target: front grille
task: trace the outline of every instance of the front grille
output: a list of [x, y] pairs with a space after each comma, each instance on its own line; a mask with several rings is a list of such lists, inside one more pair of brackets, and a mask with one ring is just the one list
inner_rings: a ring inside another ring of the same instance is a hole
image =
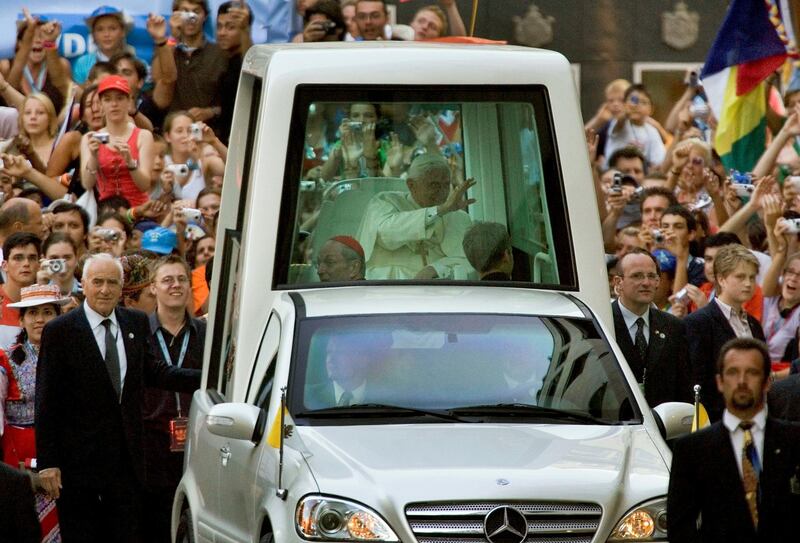
[[512, 506], [526, 516], [528, 528], [528, 535], [524, 543], [590, 543], [599, 525], [602, 514], [600, 505], [584, 503], [530, 502], [513, 503], [474, 502], [472, 503], [445, 503], [411, 504], [406, 507], [406, 518], [419, 543], [483, 543], [487, 541], [484, 531], [484, 519], [489, 512], [501, 506]]

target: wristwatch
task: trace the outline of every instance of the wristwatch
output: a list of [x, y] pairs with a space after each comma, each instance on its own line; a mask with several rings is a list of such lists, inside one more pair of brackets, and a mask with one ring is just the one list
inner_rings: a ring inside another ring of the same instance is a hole
[[128, 164], [127, 165], [127, 169], [130, 171], [138, 169], [138, 164], [139, 166], [138, 160], [134, 160]]

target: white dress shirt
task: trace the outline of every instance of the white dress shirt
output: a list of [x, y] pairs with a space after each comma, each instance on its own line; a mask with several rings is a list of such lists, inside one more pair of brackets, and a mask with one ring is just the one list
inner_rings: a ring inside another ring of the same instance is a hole
[[[352, 395], [352, 399], [350, 401], [350, 405], [354, 405], [364, 403], [366, 381], [363, 382], [356, 388], [350, 391]], [[334, 388], [335, 402], [338, 407], [342, 395], [347, 391], [335, 381], [333, 383]]]
[[114, 311], [107, 318], [92, 309], [87, 302], [84, 302], [84, 309], [91, 328], [98, 346], [101, 355], [105, 358], [106, 349], [105, 338], [106, 329], [102, 322], [107, 319], [111, 320], [111, 333], [115, 335], [120, 369], [120, 396], [124, 387], [127, 367], [127, 361], [123, 337]]
[[624, 306], [624, 305], [620, 299], [619, 304], [620, 311], [631, 338], [632, 343], [636, 345], [636, 334], [638, 330], [638, 327], [635, 322], [641, 317], [644, 321], [643, 333], [647, 343], [649, 344], [650, 329], [649, 324], [649, 308], [641, 315], [637, 315]]
[[721, 301], [718, 296], [713, 300], [718, 306], [733, 330], [737, 338], [753, 338], [749, 324], [746, 313], [742, 308], [738, 313], [730, 306]]
[[[741, 420], [726, 409], [723, 414], [722, 423], [728, 429], [740, 477], [743, 476], [742, 467], [742, 458], [744, 443], [744, 431], [739, 426]], [[757, 453], [763, 468], [763, 458], [765, 427], [767, 415], [767, 410], [766, 405], [752, 418], [753, 425], [750, 430]]]

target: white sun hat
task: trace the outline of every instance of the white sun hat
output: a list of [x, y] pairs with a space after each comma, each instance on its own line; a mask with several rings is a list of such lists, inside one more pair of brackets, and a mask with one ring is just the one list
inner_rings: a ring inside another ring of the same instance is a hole
[[35, 284], [21, 289], [21, 301], [7, 305], [8, 307], [17, 308], [22, 308], [48, 304], [64, 305], [70, 302], [70, 297], [62, 297], [59, 286], [54, 284], [43, 285]]

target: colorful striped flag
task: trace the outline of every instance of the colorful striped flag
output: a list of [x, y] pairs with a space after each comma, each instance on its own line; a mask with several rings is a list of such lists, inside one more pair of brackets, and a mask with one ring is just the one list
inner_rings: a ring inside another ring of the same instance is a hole
[[765, 79], [782, 66], [788, 55], [789, 40], [781, 17], [780, 8], [774, 0], [733, 0], [730, 4], [725, 18], [709, 53], [701, 74], [702, 83], [712, 109], [718, 120], [714, 144], [726, 168], [742, 171], [751, 171], [765, 149], [766, 139], [766, 114]]

